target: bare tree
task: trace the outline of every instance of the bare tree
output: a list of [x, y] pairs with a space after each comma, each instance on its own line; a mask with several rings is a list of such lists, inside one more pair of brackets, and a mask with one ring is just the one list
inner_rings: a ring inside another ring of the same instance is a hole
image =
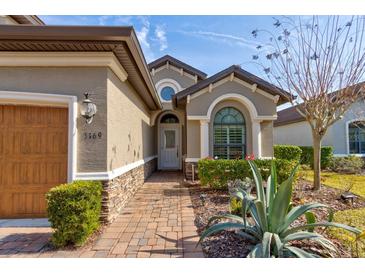
[[329, 127], [341, 118], [353, 103], [364, 97], [363, 85], [363, 78], [365, 70], [365, 20], [364, 16], [354, 17], [328, 16], [314, 16], [306, 21], [300, 17], [282, 17], [278, 19], [274, 18], [272, 30], [252, 30], [252, 35], [260, 41], [268, 41], [257, 46], [258, 53], [252, 56], [255, 63], [261, 66], [271, 82], [275, 83], [291, 94], [290, 101], [309, 124], [312, 132], [314, 155], [314, 189], [319, 190], [321, 186], [320, 176], [321, 168], [321, 142]]

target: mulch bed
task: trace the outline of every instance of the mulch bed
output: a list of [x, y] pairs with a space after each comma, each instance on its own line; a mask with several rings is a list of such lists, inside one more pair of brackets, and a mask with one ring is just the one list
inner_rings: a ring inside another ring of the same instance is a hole
[[[229, 212], [229, 199], [228, 191], [222, 190], [213, 190], [209, 188], [200, 186], [199, 182], [185, 182], [189, 188], [196, 218], [195, 223], [198, 229], [199, 235], [204, 230], [208, 220], [211, 216]], [[341, 191], [323, 185], [320, 191], [312, 191], [312, 184], [301, 179], [296, 185], [293, 194], [293, 202], [295, 205], [307, 203], [317, 202], [325, 204], [331, 207], [335, 211], [365, 207], [365, 201], [360, 198], [355, 199], [353, 205], [340, 199]], [[219, 258], [231, 258], [246, 257], [252, 247], [252, 243], [244, 240], [233, 232], [225, 231], [205, 239], [202, 243], [202, 248], [206, 257]], [[326, 237], [331, 239], [337, 247], [339, 252], [335, 257], [351, 257], [350, 250], [340, 244], [339, 241], [328, 236], [324, 230]], [[324, 209], [319, 209], [314, 212], [318, 221], [323, 220], [327, 220], [328, 211]], [[306, 247], [314, 252], [321, 253], [321, 248], [313, 244], [308, 243]], [[305, 222], [303, 217], [297, 223]], [[303, 241], [300, 245], [303, 246]], [[204, 198], [202, 200], [202, 193]]]

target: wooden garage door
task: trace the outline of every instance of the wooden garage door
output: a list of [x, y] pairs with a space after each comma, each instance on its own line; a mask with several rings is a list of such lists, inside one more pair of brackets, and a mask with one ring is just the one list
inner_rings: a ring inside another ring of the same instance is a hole
[[46, 208], [45, 193], [51, 188], [62, 183], [67, 182], [67, 170], [68, 116], [67, 108], [28, 106], [20, 106], [0, 105], [0, 218], [42, 217], [46, 215]]

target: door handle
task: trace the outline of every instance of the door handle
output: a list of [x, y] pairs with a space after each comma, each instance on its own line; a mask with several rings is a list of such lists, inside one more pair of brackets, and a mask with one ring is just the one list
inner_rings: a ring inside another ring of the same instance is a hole
[[179, 149], [177, 145], [177, 158], [179, 158]]

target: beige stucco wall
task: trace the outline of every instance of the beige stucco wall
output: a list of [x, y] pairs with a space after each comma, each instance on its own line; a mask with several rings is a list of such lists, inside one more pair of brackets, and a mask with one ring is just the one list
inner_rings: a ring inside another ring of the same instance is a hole
[[226, 107], [233, 107], [240, 111], [244, 117], [246, 126], [246, 149], [248, 154], [252, 154], [252, 126], [251, 117], [247, 108], [242, 104], [238, 102], [231, 100], [226, 100], [217, 104], [214, 108], [212, 112], [212, 117], [210, 122], [209, 123], [209, 155], [210, 157], [214, 157], [213, 153], [214, 149], [213, 150], [214, 140], [214, 118], [217, 112], [223, 108]]
[[187, 104], [187, 115], [196, 115], [200, 116], [203, 115], [207, 115], [208, 110], [213, 101], [219, 97], [226, 94], [230, 93], [234, 93], [245, 96], [248, 99], [254, 104], [257, 111], [258, 115], [276, 115], [276, 105], [273, 100], [262, 95], [256, 92], [252, 92], [251, 90], [244, 86], [239, 83], [233, 81], [229, 81], [213, 89], [211, 93], [207, 92], [191, 100], [189, 104]]
[[[312, 146], [312, 140], [311, 129], [309, 125], [305, 120], [301, 122], [296, 123], [275, 127], [274, 128], [274, 144], [288, 144], [302, 146]], [[332, 146], [332, 135], [331, 131], [328, 131], [323, 140], [322, 145], [327, 146]]]
[[18, 24], [17, 22], [10, 17], [6, 15], [0, 15], [0, 25], [13, 25]]
[[273, 136], [273, 121], [264, 121], [260, 123], [261, 131], [261, 157], [273, 157], [273, 147], [274, 143]]
[[150, 117], [150, 113], [147, 107], [128, 81], [122, 82], [118, 79], [112, 71], [108, 69], [107, 88], [107, 109], [108, 125], [107, 129], [108, 133], [107, 156], [108, 170], [112, 170], [152, 156], [156, 155], [155, 138], [155, 127], [151, 127]]
[[[106, 97], [107, 91], [107, 68], [83, 68], [51, 67], [44, 68], [38, 67], [17, 68], [9, 67], [0, 67], [0, 91], [6, 91], [25, 92], [70, 95], [77, 96], [79, 107], [84, 97], [84, 92], [90, 92], [92, 101], [97, 105], [98, 110], [93, 122], [89, 125], [86, 124], [84, 119], [77, 112], [77, 127], [78, 131], [77, 142], [77, 172], [102, 172], [106, 170], [107, 166], [107, 111]], [[94, 139], [85, 139], [84, 135], [90, 133], [97, 133], [101, 131], [102, 137]]]
[[187, 120], [187, 153], [186, 157], [189, 158], [200, 158], [200, 151], [201, 153], [200, 146], [200, 121], [194, 120]]

